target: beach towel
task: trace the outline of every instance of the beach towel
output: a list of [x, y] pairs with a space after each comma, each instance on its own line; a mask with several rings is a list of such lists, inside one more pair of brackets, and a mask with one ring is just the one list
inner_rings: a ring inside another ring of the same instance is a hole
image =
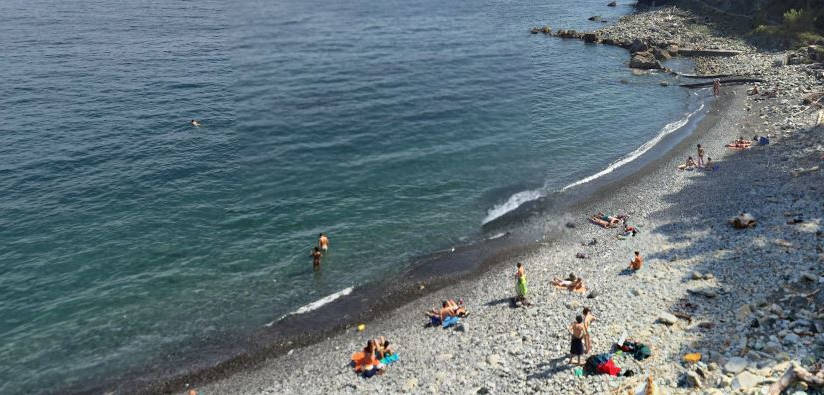
[[524, 298], [526, 297], [527, 293], [527, 281], [525, 275], [524, 275], [517, 280], [516, 287], [516, 291], [518, 296]]
[[612, 376], [617, 376], [621, 369], [614, 365], [613, 359], [610, 359], [605, 362], [597, 366], [597, 372], [601, 374], [608, 374]]
[[[582, 286], [576, 289], [570, 291], [572, 292], [581, 293], [586, 293], [587, 290], [586, 287]], [[559, 285], [555, 285], [553, 286], [557, 289], [568, 291], [569, 291], [569, 288], [565, 286]]]
[[381, 363], [385, 365], [388, 365], [398, 360], [399, 357], [398, 354], [392, 354], [390, 355], [389, 355], [380, 360]]
[[442, 324], [442, 328], [446, 329], [459, 323], [459, 318], [455, 316], [448, 316], [443, 320]]

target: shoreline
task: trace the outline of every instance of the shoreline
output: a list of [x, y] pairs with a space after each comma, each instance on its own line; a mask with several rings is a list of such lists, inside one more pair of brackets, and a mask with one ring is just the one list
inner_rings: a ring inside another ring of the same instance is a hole
[[[703, 366], [721, 384], [725, 384], [718, 366], [730, 358], [718, 349], [699, 345], [713, 335], [728, 333], [734, 323], [723, 322], [719, 316], [731, 314], [746, 296], [754, 296], [751, 290], [759, 284], [737, 278], [736, 269], [716, 251], [732, 250], [750, 259], [735, 259], [733, 263], [755, 259], [752, 253], [737, 244], [742, 238], [768, 238], [786, 230], [774, 222], [743, 235], [727, 228], [725, 220], [742, 209], [759, 206], [758, 197], [747, 193], [740, 200], [721, 193], [735, 190], [736, 183], [753, 184], [764, 190], [784, 188], [791, 180], [786, 167], [771, 168], [770, 156], [783, 148], [784, 138], [789, 146], [793, 137], [770, 128], [775, 145], [743, 152], [725, 152], [722, 145], [749, 128], [757, 132], [765, 128], [762, 120], [750, 113], [757, 105], [763, 111], [767, 106], [747, 96], [744, 88], [726, 89], [697, 129], [666, 154], [628, 177], [602, 187], [611, 191], [611, 196], [591, 196], [568, 210], [574, 215], [556, 220], [544, 218], [543, 229], [560, 229], [569, 218], [575, 225], [557, 239], [530, 249], [514, 259], [504, 259], [474, 279], [471, 277], [447, 288], [416, 298], [368, 325], [364, 333], [344, 332], [307, 348], [265, 361], [261, 366], [202, 386], [191, 383], [208, 393], [247, 392], [255, 393], [324, 392], [402, 390], [455, 392], [466, 389], [493, 391], [566, 391], [559, 389], [571, 387], [590, 394], [637, 383], [601, 376], [576, 380], [562, 360], [567, 339], [563, 328], [584, 305], [591, 307], [599, 319], [593, 327], [594, 352], [600, 352], [624, 330], [653, 346], [655, 363], [637, 366], [637, 371], [652, 375], [661, 387], [674, 387], [688, 368], [681, 365], [679, 355], [687, 349], [703, 350], [708, 363]], [[673, 310], [685, 298], [693, 298], [696, 283], [688, 278], [695, 269], [714, 272], [712, 277], [701, 277], [700, 286], [720, 290], [715, 292], [722, 305], [695, 313], [717, 322], [716, 333], [703, 333], [694, 323], [677, 322], [673, 327], [655, 324], [659, 312]], [[368, 380], [358, 379], [346, 365], [348, 355], [361, 347], [365, 339], [383, 335], [395, 344], [401, 359], [387, 374]], [[440, 298], [463, 297], [473, 314], [463, 321], [462, 330], [424, 329], [423, 311], [434, 306]], [[640, 236], [628, 240], [615, 240], [614, 233], [586, 223], [586, 213], [600, 208], [631, 214], [631, 223], [642, 225]], [[525, 262], [534, 306], [525, 309], [508, 308], [508, 299], [514, 295], [511, 279], [515, 260]], [[585, 278], [600, 295], [592, 299], [556, 291], [547, 282], [554, 276], [560, 277], [572, 270]], [[695, 142], [703, 143], [722, 170], [714, 173], [676, 171], [675, 166], [692, 153]], [[633, 248], [642, 250], [647, 266], [634, 277], [616, 276], [625, 267]], [[789, 267], [749, 263], [768, 275], [783, 279]], [[800, 258], [791, 258], [792, 268], [805, 263], [809, 248], [798, 247]], [[821, 216], [813, 198], [804, 207], [810, 217]], [[599, 243], [593, 247], [581, 247], [579, 243], [595, 236]], [[591, 259], [579, 260], [573, 257], [576, 251], [586, 251]], [[768, 195], [782, 208], [786, 204], [776, 192]], [[768, 119], [774, 122], [769, 127], [781, 123], [784, 112]], [[726, 282], [751, 292], [743, 296]], [[780, 188], [775, 187], [764, 179], [786, 182]], [[775, 375], [768, 360], [761, 368]], [[631, 323], [618, 317], [637, 314]], [[816, 240], [806, 240], [806, 247], [815, 246]], [[819, 177], [820, 173], [809, 173], [808, 177]], [[657, 333], [671, 337], [663, 340]], [[311, 380], [313, 388], [304, 387]]]
[[[540, 330], [526, 321], [539, 321], [537, 311], [551, 315], [563, 312], [552, 325], [561, 328], [573, 318], [576, 310], [568, 306], [599, 306], [600, 300], [614, 292], [609, 275], [592, 270], [585, 265], [602, 265], [607, 259], [611, 270], [629, 260], [618, 257], [631, 245], [649, 247], [657, 257], [647, 260], [647, 266], [659, 261], [668, 266], [667, 273], [687, 268], [668, 264], [666, 253], [655, 249], [654, 244], [681, 246], [660, 235], [651, 235], [653, 229], [664, 228], [670, 224], [654, 217], [657, 208], [671, 217], [677, 217], [666, 204], [665, 193], [650, 192], [654, 185], [685, 188], [685, 182], [667, 183], [667, 177], [715, 177], [713, 173], [675, 173], [674, 164], [682, 163], [684, 155], [693, 152], [696, 142], [723, 143], [736, 136], [719, 129], [731, 129], [747, 122], [747, 97], [744, 89], [737, 88], [726, 92], [720, 100], [714, 102], [695, 130], [662, 155], [645, 163], [630, 174], [597, 186], [598, 190], [566, 209], [567, 215], [556, 219], [538, 218], [542, 233], [564, 231], [557, 240], [519, 247], [517, 253], [504, 250], [482, 261], [472, 273], [459, 273], [421, 291], [409, 290], [406, 299], [388, 301], [392, 295], [368, 294], [384, 301], [376, 305], [377, 309], [387, 308], [390, 313], [372, 312], [365, 333], [354, 333], [348, 330], [358, 321], [343, 317], [336, 318], [342, 323], [322, 332], [323, 339], [312, 339], [287, 345], [268, 345], [268, 354], [244, 356], [225, 367], [209, 367], [190, 375], [181, 376], [146, 386], [146, 392], [165, 392], [182, 391], [187, 384], [211, 393], [254, 392], [258, 393], [375, 391], [412, 386], [411, 391], [431, 390], [434, 384], [440, 390], [459, 392], [446, 382], [455, 379], [461, 388], [468, 385], [503, 392], [519, 390], [554, 391], [535, 378], [524, 380], [528, 385], [515, 387], [496, 383], [500, 378], [495, 368], [504, 368], [506, 373], [515, 374], [510, 362], [500, 362], [517, 356], [506, 350], [493, 354], [480, 350], [481, 354], [468, 352], [474, 358], [479, 356], [483, 366], [467, 365], [457, 361], [455, 348], [464, 352], [477, 341], [476, 334], [481, 326], [498, 332], [494, 337], [506, 341], [513, 332], [505, 333], [507, 320], [485, 319], [487, 315], [501, 314], [528, 327], [522, 336], [519, 327], [514, 328], [520, 338], [550, 334], [565, 349], [564, 336]], [[399, 349], [401, 361], [383, 376], [369, 380], [359, 379], [344, 365], [350, 353], [360, 348], [365, 338], [387, 335]], [[463, 297], [474, 314], [464, 321], [463, 332], [423, 329], [422, 312], [446, 297]], [[615, 232], [596, 228], [586, 222], [584, 213], [605, 209], [630, 212], [632, 223], [644, 226], [638, 239], [618, 241], [611, 237]], [[531, 290], [539, 301], [530, 309], [504, 309], [502, 304], [487, 304], [502, 300], [514, 293], [510, 278], [514, 261], [525, 261]], [[582, 273], [602, 295], [592, 299], [557, 294], [548, 284], [548, 278], [564, 275], [570, 271]], [[433, 361], [445, 366], [474, 369], [479, 372], [477, 380], [461, 383], [459, 379], [430, 369]], [[560, 369], [542, 379], [552, 387], [571, 376], [571, 371]], [[557, 348], [530, 355], [533, 360], [555, 360]], [[450, 357], [440, 356], [422, 351], [440, 346], [426, 338], [437, 338]], [[306, 380], [321, 381], [321, 388], [309, 390], [299, 385]], [[603, 345], [609, 338], [616, 339], [615, 331], [607, 331], [610, 336], [600, 334], [593, 342]], [[580, 242], [594, 237], [600, 241], [595, 248], [580, 246]], [[598, 392], [604, 388], [584, 385], [577, 388], [585, 392]], [[723, 152], [725, 158], [740, 160], [736, 155], [713, 147], [713, 152]], [[573, 258], [577, 251], [587, 252], [591, 259], [581, 260]], [[530, 341], [521, 340], [521, 350], [543, 339]], [[481, 287], [493, 289], [494, 298], [480, 292]], [[645, 280], [658, 281], [657, 274], [647, 279], [648, 272], [637, 276]], [[537, 367], [524, 361], [514, 361], [529, 370]], [[567, 220], [577, 225], [573, 230], [563, 228]], [[649, 295], [642, 289], [634, 298], [645, 298]], [[488, 355], [498, 355], [498, 363], [490, 363]], [[652, 208], [637, 204], [655, 200]], [[307, 360], [307, 355], [321, 354], [317, 360]], [[279, 371], [285, 366], [291, 367], [291, 374]], [[638, 199], [638, 189], [643, 191], [643, 199]], [[739, 121], [721, 125], [724, 120]], [[738, 156], [755, 154], [747, 151]], [[330, 368], [336, 375], [329, 378]]]

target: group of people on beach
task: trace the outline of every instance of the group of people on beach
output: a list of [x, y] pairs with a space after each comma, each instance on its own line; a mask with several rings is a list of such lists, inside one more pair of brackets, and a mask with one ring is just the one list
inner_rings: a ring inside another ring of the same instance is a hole
[[685, 164], [678, 166], [678, 170], [686, 170], [703, 169], [707, 171], [713, 171], [715, 165], [711, 158], [708, 156], [706, 162], [704, 161], [705, 151], [701, 144], [697, 144], [697, 163], [691, 155], [686, 160]]

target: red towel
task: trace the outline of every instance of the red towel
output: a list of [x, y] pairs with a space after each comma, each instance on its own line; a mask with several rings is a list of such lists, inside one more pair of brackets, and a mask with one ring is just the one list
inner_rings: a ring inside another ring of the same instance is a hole
[[598, 373], [608, 374], [612, 376], [617, 376], [620, 371], [620, 368], [616, 367], [612, 359], [609, 359], [608, 361], [601, 364], [596, 368]]

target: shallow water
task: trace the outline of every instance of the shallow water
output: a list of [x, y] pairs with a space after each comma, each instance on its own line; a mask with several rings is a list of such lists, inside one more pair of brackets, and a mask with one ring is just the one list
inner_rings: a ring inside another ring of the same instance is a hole
[[[601, 26], [585, 19], [596, 13], [612, 20], [630, 7], [606, 8], [603, 1], [510, 2], [356, 1], [335, 3], [291, 0], [235, 4], [207, 1], [161, 5], [146, 1], [62, 3], [12, 0], [0, 3], [0, 77], [0, 104], [5, 122], [0, 127], [0, 211], [0, 361], [0, 389], [2, 393], [49, 391], [116, 376], [178, 353], [197, 353], [199, 345], [258, 328], [329, 294], [397, 274], [422, 255], [483, 237], [481, 225], [530, 197], [557, 190], [608, 167], [658, 135], [666, 125], [693, 111], [686, 90], [658, 86], [664, 75], [632, 76], [625, 67], [628, 57], [625, 50], [527, 34], [530, 26], [543, 25], [584, 30]], [[309, 253], [320, 231], [330, 234], [331, 246], [320, 273], [313, 273]], [[200, 129], [187, 124], [192, 117], [203, 120]]]

